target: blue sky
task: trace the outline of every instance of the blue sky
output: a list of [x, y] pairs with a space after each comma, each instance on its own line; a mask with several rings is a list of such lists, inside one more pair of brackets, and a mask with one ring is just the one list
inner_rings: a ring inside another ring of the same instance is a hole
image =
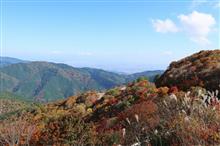
[[37, 0], [16, 1], [4, 0], [2, 4], [2, 55], [14, 57], [29, 60], [42, 60], [66, 63], [73, 66], [80, 67], [92, 67], [121, 72], [135, 72], [147, 70], [162, 69], [166, 69], [170, 62], [181, 58], [201, 50], [210, 49], [220, 49], [219, 37], [220, 5], [219, 1], [183, 0], [176, 1], [172, 0], [122, 0], [118, 1], [114, 0], [107, 1], [101, 0], [94, 1], [90, 0], [85, 1], [67, 0], [60, 1], [50, 0], [43, 1]]

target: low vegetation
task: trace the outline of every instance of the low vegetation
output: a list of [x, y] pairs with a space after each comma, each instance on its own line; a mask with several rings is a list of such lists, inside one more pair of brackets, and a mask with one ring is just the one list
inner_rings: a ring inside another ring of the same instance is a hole
[[[211, 93], [200, 87], [191, 88], [188, 92], [178, 91], [177, 87], [169, 88], [167, 87], [157, 88], [151, 83], [143, 79], [128, 85], [112, 89], [103, 94], [94, 92], [89, 92], [75, 96], [69, 98], [45, 105], [39, 105], [33, 108], [30, 108], [23, 112], [17, 115], [10, 116], [6, 119], [2, 120], [0, 126], [0, 138], [3, 144], [10, 145], [14, 141], [28, 145], [84, 145], [173, 145], [216, 145], [220, 144], [220, 136], [219, 132], [220, 128], [220, 104], [217, 97], [219, 92]], [[5, 136], [5, 131], [8, 133], [16, 133], [16, 139], [14, 140], [9, 140], [5, 137], [11, 137], [15, 138], [14, 136]], [[25, 131], [26, 133], [12, 132], [11, 129], [18, 131]], [[21, 128], [21, 129], [12, 128], [13, 126]], [[13, 119], [20, 119], [13, 121]]]
[[220, 73], [220, 50], [212, 50], [208, 51], [201, 51], [183, 59], [179, 61], [173, 62], [171, 63], [169, 67], [165, 72], [160, 78], [156, 80], [156, 85], [159, 87], [164, 86], [173, 87], [171, 86], [176, 86], [180, 89], [185, 90], [185, 91], [189, 89], [193, 86], [198, 86], [206, 88], [206, 89], [211, 91], [220, 90], [219, 83], [220, 85], [220, 79], [219, 81]]
[[[140, 78], [135, 81], [128, 84], [120, 86], [110, 89], [105, 92], [88, 91], [83, 93], [53, 102], [45, 104], [32, 104], [32, 106], [24, 109], [15, 114], [9, 115], [0, 121], [0, 139], [1, 145], [9, 146], [22, 145], [32, 145], [43, 146], [48, 145], [61, 146], [80, 146], [89, 145], [93, 146], [106, 145], [126, 145], [137, 146], [141, 145], [156, 146], [213, 145], [220, 145], [220, 111], [219, 90], [208, 90], [198, 85], [188, 87], [187, 90], [183, 90], [177, 86], [168, 86], [156, 87], [155, 84], [148, 81], [144, 78]], [[164, 78], [163, 76], [156, 79]]]

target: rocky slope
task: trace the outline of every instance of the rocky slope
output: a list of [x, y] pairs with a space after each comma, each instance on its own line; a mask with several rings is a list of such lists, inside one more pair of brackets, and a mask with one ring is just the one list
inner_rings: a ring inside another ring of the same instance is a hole
[[188, 57], [187, 57], [176, 62], [172, 62], [169, 67], [161, 77], [155, 82], [158, 87], [165, 86], [171, 87], [176, 85], [179, 89], [186, 90], [192, 87], [193, 86], [200, 86], [212, 91], [219, 90], [220, 88], [220, 50], [212, 50], [208, 51], [201, 51]]

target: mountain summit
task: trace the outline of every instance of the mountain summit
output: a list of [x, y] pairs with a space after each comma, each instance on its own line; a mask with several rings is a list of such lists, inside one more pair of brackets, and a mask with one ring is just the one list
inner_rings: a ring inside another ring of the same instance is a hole
[[219, 91], [220, 79], [219, 81], [220, 73], [220, 50], [212, 50], [208, 51], [201, 51], [190, 56], [180, 60], [176, 62], [172, 62], [169, 67], [165, 72], [156, 82], [157, 87], [164, 86], [169, 86], [167, 87], [177, 86], [179, 89], [186, 90], [192, 87], [193, 86], [200, 86], [212, 91], [218, 89]]

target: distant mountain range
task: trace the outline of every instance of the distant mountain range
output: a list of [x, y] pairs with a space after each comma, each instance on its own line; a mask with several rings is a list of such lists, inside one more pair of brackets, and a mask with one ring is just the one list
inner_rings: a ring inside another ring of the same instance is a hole
[[120, 74], [99, 69], [89, 68], [77, 68], [64, 64], [60, 64], [48, 62], [44, 62], [36, 61], [37, 62], [24, 61], [19, 59], [7, 57], [1, 57], [0, 74], [0, 79], [1, 83], [0, 90], [1, 93], [5, 92], [9, 92], [23, 97], [27, 99], [37, 100], [42, 101], [49, 101], [70, 96], [82, 92], [90, 90], [97, 90], [99, 91], [108, 89], [117, 86], [125, 84], [138, 78], [143, 76], [149, 78], [152, 82], [155, 76], [155, 75], [164, 73], [162, 70], [153, 71], [149, 71], [127, 75]]
[[3, 67], [11, 64], [22, 63], [26, 63], [29, 61], [25, 61], [20, 59], [9, 57], [1, 57], [0, 55], [0, 67]]

